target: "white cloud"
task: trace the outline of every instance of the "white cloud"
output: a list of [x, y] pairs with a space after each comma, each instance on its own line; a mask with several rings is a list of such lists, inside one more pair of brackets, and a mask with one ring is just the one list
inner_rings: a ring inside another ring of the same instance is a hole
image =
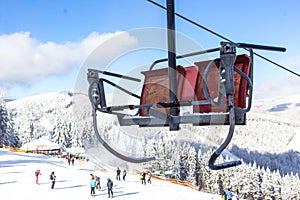
[[[48, 91], [57, 90], [57, 87], [63, 87], [72, 88], [76, 79], [75, 75], [83, 63], [96, 48], [108, 41], [113, 47], [107, 48], [102, 52], [101, 57], [104, 58], [116, 55], [125, 48], [136, 45], [137, 40], [127, 32], [120, 32], [100, 34], [95, 32], [90, 33], [87, 37], [77, 42], [56, 43], [51, 41], [42, 42], [37, 39], [32, 37], [29, 32], [18, 32], [10, 34], [0, 34], [0, 92], [9, 98], [18, 98], [24, 96], [32, 95], [32, 93], [36, 93]], [[116, 42], [114, 39], [109, 40], [111, 38], [116, 38]], [[65, 79], [61, 80], [63, 76]]]
[[[68, 42], [61, 44], [49, 41], [50, 42], [41, 42], [34, 38], [32, 38], [29, 32], [15, 32], [17, 33], [0, 35], [0, 81], [7, 84], [16, 82], [29, 85], [47, 76], [52, 75], [66, 74], [75, 69], [78, 69], [80, 65], [83, 61], [95, 48], [108, 39], [117, 35], [121, 32], [101, 34], [94, 32], [89, 35], [80, 42]], [[109, 51], [118, 51], [118, 48], [123, 48], [122, 41], [114, 48], [105, 50], [108, 53], [113, 53]], [[123, 43], [127, 46], [129, 41], [124, 38]]]

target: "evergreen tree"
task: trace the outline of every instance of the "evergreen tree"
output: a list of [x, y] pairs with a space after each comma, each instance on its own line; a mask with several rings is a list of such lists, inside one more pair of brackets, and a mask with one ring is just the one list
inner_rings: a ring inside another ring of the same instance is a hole
[[14, 122], [11, 117], [11, 113], [7, 110], [5, 100], [4, 102], [3, 96], [0, 96], [0, 143], [1, 147], [3, 145], [14, 147], [20, 147], [20, 143], [19, 138], [15, 136], [14, 129]]
[[263, 198], [266, 199], [274, 199], [274, 188], [272, 184], [272, 177], [271, 172], [269, 168], [266, 168], [266, 169], [263, 174], [262, 180], [262, 184]]
[[208, 162], [212, 153], [212, 150], [209, 150], [209, 151], [203, 154], [201, 165], [202, 165], [201, 169], [203, 170], [203, 174], [204, 186], [205, 191], [210, 192], [212, 192], [214, 187], [214, 180], [216, 180], [214, 176], [213, 172], [208, 166]]
[[278, 200], [282, 200], [282, 195], [281, 191], [282, 187], [282, 179], [280, 174], [278, 170], [276, 170], [276, 171], [272, 173], [272, 184], [274, 188], [274, 199]]
[[34, 134], [34, 127], [32, 121], [30, 124], [29, 131], [30, 129], [29, 135], [30, 133], [29, 138], [30, 136], [30, 141], [34, 140], [35, 139]]
[[204, 169], [205, 165], [203, 163], [203, 157], [201, 149], [199, 149], [198, 152], [198, 173], [197, 173], [198, 175], [197, 184], [199, 187], [199, 191], [201, 191], [204, 187], [205, 186], [204, 183], [205, 183], [204, 176]]
[[188, 171], [187, 178], [186, 180], [191, 183], [195, 185], [196, 183], [196, 165], [197, 167], [196, 161], [197, 163], [196, 156], [196, 152], [194, 147], [192, 146], [188, 146], [187, 149], [188, 153], [187, 151], [187, 163]]
[[52, 141], [58, 144], [59, 144], [62, 149], [69, 148], [71, 147], [71, 137], [69, 131], [69, 127], [66, 121], [62, 121], [61, 119], [57, 119], [56, 125], [54, 127], [53, 132]]

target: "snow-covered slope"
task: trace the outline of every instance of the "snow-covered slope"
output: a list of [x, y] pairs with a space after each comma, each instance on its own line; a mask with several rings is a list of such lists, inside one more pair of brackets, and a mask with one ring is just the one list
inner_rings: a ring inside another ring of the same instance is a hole
[[[220, 199], [220, 196], [201, 192], [182, 186], [158, 180], [152, 179], [152, 184], [142, 185], [136, 173], [131, 170], [127, 176], [125, 181], [119, 181], [115, 180], [115, 171], [98, 171], [89, 163], [81, 164], [76, 160], [74, 166], [69, 166], [66, 160], [58, 158], [41, 155], [28, 154], [24, 153], [16, 153], [0, 149], [0, 173], [1, 177], [0, 182], [1, 199], [8, 199], [12, 200], [23, 199], [37, 200], [70, 199], [107, 199], [107, 194], [106, 179], [111, 178], [114, 183], [113, 191], [115, 198], [122, 200], [151, 200], [156, 199], [169, 200], [180, 200], [184, 199], [195, 200], [201, 200]], [[90, 173], [100, 176], [102, 189], [100, 191], [96, 190], [96, 197], [90, 197]], [[56, 181], [54, 190], [50, 189], [51, 184], [49, 176], [53, 170], [56, 176]], [[39, 168], [42, 174], [39, 178], [39, 184], [35, 184], [35, 177], [34, 172]]]
[[262, 113], [281, 117], [287, 119], [295, 120], [296, 121], [300, 121], [300, 95], [296, 94], [291, 96], [281, 97], [265, 100], [259, 100], [254, 102], [253, 107], [251, 112], [256, 113]]
[[[283, 124], [288, 121], [292, 124], [294, 124], [290, 126], [296, 125], [298, 127], [300, 122], [300, 94], [296, 94], [291, 96], [279, 97], [271, 99], [255, 101], [252, 108], [251, 113], [260, 114], [267, 117], [268, 118], [272, 117], [274, 120], [277, 116], [277, 119], [278, 123]], [[299, 128], [297, 128], [293, 138], [289, 141], [288, 147], [291, 149], [295, 150], [300, 153], [300, 130]], [[287, 132], [288, 131], [284, 127], [281, 131]], [[279, 129], [278, 132], [280, 131]]]
[[46, 135], [49, 137], [50, 132], [53, 131], [54, 126], [57, 122], [58, 118], [62, 117], [67, 119], [72, 116], [73, 99], [73, 93], [65, 91], [66, 92], [54, 93], [50, 93], [40, 94], [8, 102], [7, 106], [12, 112], [12, 116], [16, 126], [15, 130], [19, 135], [23, 141], [27, 142], [31, 130], [31, 128], [35, 137], [39, 137], [41, 135]]
[[[258, 164], [262, 165], [266, 162], [258, 162], [267, 155], [275, 157], [279, 155], [289, 155], [289, 151], [300, 144], [296, 136], [299, 132], [300, 128], [300, 119], [299, 114], [300, 108], [300, 95], [263, 101], [257, 101], [253, 102], [253, 108], [247, 116], [248, 121], [246, 126], [237, 126], [233, 140], [228, 149], [248, 162], [257, 160]], [[92, 137], [93, 133], [91, 113], [91, 107], [87, 96], [83, 94], [79, 94], [65, 91], [58, 93], [54, 93], [42, 94], [13, 101], [7, 103], [7, 107], [12, 110], [17, 132], [24, 143], [30, 139], [30, 132], [33, 132], [34, 137], [39, 137], [43, 135], [49, 138], [54, 130], [57, 130], [62, 121], [66, 121], [71, 127], [70, 132], [77, 137], [88, 135]], [[138, 153], [137, 151], [145, 152], [149, 150], [153, 149], [150, 144], [158, 144], [155, 138], [163, 138], [165, 142], [170, 140], [181, 141], [186, 141], [210, 145], [217, 145], [221, 143], [228, 131], [228, 127], [204, 127], [182, 126], [181, 130], [177, 132], [169, 132], [165, 129], [157, 132], [161, 134], [152, 136], [152, 132], [147, 132], [148, 130], [143, 128], [129, 127], [120, 129], [116, 118], [111, 116], [98, 114], [99, 120], [98, 128], [102, 133], [104, 138], [118, 150], [129, 153]], [[146, 135], [148, 137], [145, 144], [138, 141]], [[111, 161], [111, 156], [106, 159]], [[33, 130], [30, 129], [32, 124]], [[96, 155], [99, 150], [97, 148]], [[111, 97], [108, 98], [112, 101]]]

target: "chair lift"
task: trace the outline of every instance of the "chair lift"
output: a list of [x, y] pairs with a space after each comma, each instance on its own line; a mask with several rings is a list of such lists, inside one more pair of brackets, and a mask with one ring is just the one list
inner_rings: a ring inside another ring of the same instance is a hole
[[[168, 42], [168, 58], [157, 60], [153, 62], [148, 71], [141, 72], [145, 77], [143, 86], [141, 96], [133, 93], [105, 78], [99, 78], [99, 74], [140, 82], [142, 80], [132, 77], [95, 69], [88, 69], [88, 75], [89, 89], [88, 93], [93, 109], [93, 123], [96, 136], [99, 141], [109, 152], [126, 161], [136, 163], [144, 162], [155, 160], [155, 157], [137, 158], [126, 156], [118, 152], [108, 145], [100, 135], [97, 126], [97, 111], [117, 116], [120, 126], [125, 126], [138, 125], [139, 127], [164, 126], [169, 126], [169, 131], [174, 131], [179, 130], [181, 124], [192, 124], [196, 126], [223, 125], [229, 125], [229, 129], [227, 137], [217, 150], [211, 156], [208, 164], [211, 169], [216, 170], [227, 168], [240, 165], [241, 161], [237, 160], [215, 164], [216, 159], [220, 156], [222, 152], [229, 144], [233, 136], [235, 125], [246, 125], [246, 113], [251, 110], [253, 86], [253, 49], [267, 50], [284, 52], [286, 48], [242, 43], [225, 42], [221, 42], [219, 47], [202, 51], [185, 54], [177, 56], [175, 48], [174, 5], [174, 0], [167, 0]], [[140, 105], [127, 105], [107, 106], [104, 88], [104, 82], [113, 86], [133, 97], [140, 99]], [[194, 63], [196, 65], [186, 67], [176, 66], [176, 60], [183, 58], [207, 53], [216, 52], [217, 50], [220, 54], [220, 58], [211, 60]], [[180, 108], [193, 105], [193, 113], [183, 115], [179, 112]], [[236, 55], [236, 48], [242, 48], [249, 51], [251, 55]], [[156, 64], [168, 61], [168, 67], [161, 69], [154, 69]], [[138, 110], [136, 115], [125, 114], [119, 111], [126, 110]]]

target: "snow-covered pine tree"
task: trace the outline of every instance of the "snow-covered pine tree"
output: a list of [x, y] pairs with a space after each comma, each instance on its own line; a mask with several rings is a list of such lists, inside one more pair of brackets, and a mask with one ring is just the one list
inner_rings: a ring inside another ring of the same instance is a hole
[[274, 188], [272, 184], [272, 174], [269, 168], [267, 167], [263, 174], [262, 179], [262, 185], [261, 185], [263, 193], [263, 198], [266, 199], [271, 199], [273, 200], [274, 198]]
[[246, 180], [244, 186], [244, 193], [248, 200], [249, 199], [257, 199], [254, 197], [258, 195], [256, 194], [259, 194], [259, 185], [260, 177], [259, 173], [257, 169], [256, 163], [251, 164], [253, 165], [249, 164], [248, 168], [247, 166], [247, 170], [245, 173], [245, 178]]
[[188, 159], [187, 152], [188, 152], [187, 149], [187, 145], [185, 142], [181, 147], [180, 145], [179, 159], [177, 165], [177, 179], [183, 181], [185, 181], [187, 178], [188, 172], [187, 157]]
[[220, 194], [220, 195], [224, 193], [224, 189], [222, 172], [220, 172], [216, 174], [216, 177], [217, 179], [215, 183], [216, 194]]
[[201, 149], [199, 149], [198, 152], [197, 157], [198, 157], [197, 161], [198, 159], [198, 170], [197, 174], [198, 174], [197, 184], [199, 187], [199, 191], [201, 191], [203, 189], [205, 181], [204, 178], [204, 168], [205, 166], [203, 164], [203, 157]]
[[276, 170], [276, 171], [272, 173], [272, 184], [274, 188], [274, 198], [277, 200], [282, 200], [282, 178], [279, 172], [279, 170]]
[[71, 146], [74, 147], [82, 147], [82, 143], [79, 137], [79, 134], [77, 130], [73, 131], [72, 130], [71, 139]]
[[0, 95], [0, 146], [5, 145], [13, 147], [20, 147], [20, 143], [19, 138], [15, 136], [14, 131], [14, 122], [11, 118], [11, 114], [8, 110], [7, 111], [6, 104], [2, 95]]
[[62, 119], [58, 118], [55, 125], [53, 130], [52, 141], [58, 144], [59, 144], [62, 149], [69, 148], [71, 147], [71, 136], [70, 136], [68, 123]]
[[195, 148], [192, 146], [187, 146], [187, 165], [188, 169], [187, 178], [186, 180], [191, 183], [195, 185], [196, 183], [196, 169], [197, 165], [196, 152]]
[[216, 180], [216, 179], [213, 172], [208, 166], [208, 162], [213, 152], [214, 151], [210, 150], [206, 152], [205, 152], [202, 157], [200, 165], [201, 170], [203, 170], [203, 176], [202, 180], [204, 180], [204, 184], [203, 185], [204, 191], [211, 192], [214, 190], [214, 180]]
[[288, 174], [283, 177], [282, 198], [283, 199], [287, 199], [296, 200], [300, 199], [300, 195], [299, 188], [300, 183], [298, 174], [294, 175], [293, 173], [289, 174]]

